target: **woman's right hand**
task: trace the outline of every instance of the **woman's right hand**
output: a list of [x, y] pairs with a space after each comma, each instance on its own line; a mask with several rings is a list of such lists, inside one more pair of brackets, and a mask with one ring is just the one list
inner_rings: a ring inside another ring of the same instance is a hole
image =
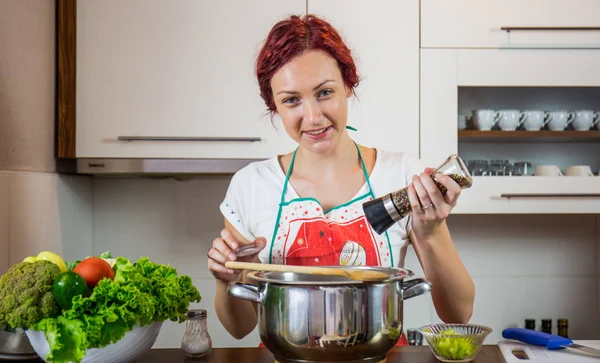
[[254, 262], [258, 254], [266, 245], [266, 239], [261, 237], [256, 239], [254, 243], [258, 248], [258, 252], [254, 253], [254, 254], [241, 257], [237, 257], [234, 251], [244, 243], [239, 243], [231, 232], [225, 227], [221, 232], [221, 238], [216, 238], [213, 242], [213, 246], [208, 252], [208, 267], [215, 278], [225, 283], [226, 283], [236, 280], [238, 276], [242, 271], [229, 269], [224, 265], [228, 261]]

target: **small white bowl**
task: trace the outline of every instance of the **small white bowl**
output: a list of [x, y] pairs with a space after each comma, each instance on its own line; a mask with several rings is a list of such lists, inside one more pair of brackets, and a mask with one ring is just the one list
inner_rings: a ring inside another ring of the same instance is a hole
[[[131, 331], [127, 332], [123, 338], [117, 342], [109, 345], [103, 348], [92, 349], [88, 349], [81, 363], [104, 363], [108, 362], [115, 363], [125, 363], [134, 361], [140, 358], [144, 355], [151, 349], [155, 342], [162, 326], [162, 322], [156, 322], [143, 327], [136, 326]], [[33, 348], [38, 356], [45, 362], [46, 356], [50, 350], [49, 345], [46, 339], [45, 332], [27, 330], [26, 333]]]

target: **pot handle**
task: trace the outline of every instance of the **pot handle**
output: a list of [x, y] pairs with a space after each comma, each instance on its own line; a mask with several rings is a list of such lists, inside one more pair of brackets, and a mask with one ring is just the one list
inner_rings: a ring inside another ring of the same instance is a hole
[[427, 293], [431, 290], [431, 283], [427, 280], [423, 278], [414, 278], [416, 279], [407, 280], [402, 282], [402, 290], [403, 300], [409, 299]]
[[262, 295], [259, 291], [258, 286], [250, 284], [239, 282], [230, 282], [228, 285], [228, 293], [234, 297], [258, 303], [262, 303]]

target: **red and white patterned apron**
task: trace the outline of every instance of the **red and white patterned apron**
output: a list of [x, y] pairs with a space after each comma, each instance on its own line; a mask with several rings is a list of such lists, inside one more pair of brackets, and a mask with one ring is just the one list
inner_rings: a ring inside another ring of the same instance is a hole
[[[394, 263], [391, 245], [387, 232], [381, 235], [377, 234], [368, 223], [362, 207], [364, 202], [375, 199], [371, 186], [368, 174], [358, 145], [356, 145], [368, 188], [368, 192], [355, 198], [349, 202], [335, 207], [327, 211], [323, 211], [321, 204], [315, 198], [296, 198], [285, 202], [285, 196], [296, 155], [296, 150], [293, 155], [285, 180], [270, 248], [269, 263], [276, 264], [312, 266], [356, 265], [393, 267]], [[397, 345], [408, 345], [404, 333]]]

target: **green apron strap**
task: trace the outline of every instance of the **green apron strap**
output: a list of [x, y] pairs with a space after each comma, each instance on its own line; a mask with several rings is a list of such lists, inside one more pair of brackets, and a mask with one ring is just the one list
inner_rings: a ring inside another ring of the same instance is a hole
[[363, 159], [362, 154], [358, 145], [356, 142], [354, 142], [355, 146], [356, 146], [361, 163], [362, 168], [369, 190], [370, 193], [373, 194], [368, 173], [366, 169], [366, 166]]
[[276, 219], [271, 241], [269, 255], [269, 264], [272, 264], [272, 257], [275, 238], [279, 223], [282, 211], [282, 206], [285, 201], [285, 196], [287, 189], [287, 187], [293, 166], [295, 161], [296, 155], [298, 149], [296, 149], [293, 154], [288, 170], [286, 174], [284, 184], [281, 195], [278, 210], [278, 214]]
[[299, 149], [296, 149], [293, 154], [285, 179], [283, 188], [280, 200], [280, 204], [284, 202], [287, 189], [288, 181], [289, 183], [289, 178], [291, 174], [295, 160], [297, 151]]

